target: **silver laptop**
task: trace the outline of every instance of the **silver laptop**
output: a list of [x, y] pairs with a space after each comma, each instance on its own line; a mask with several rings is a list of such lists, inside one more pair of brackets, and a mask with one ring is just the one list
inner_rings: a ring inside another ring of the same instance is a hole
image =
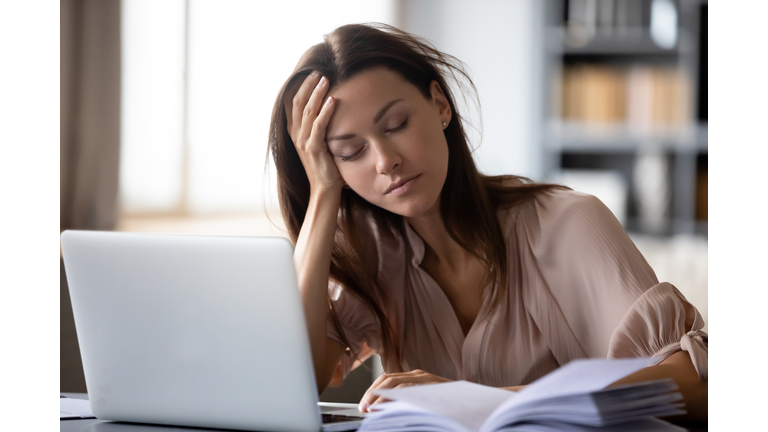
[[61, 245], [89, 398], [94, 415], [100, 419], [142, 423], [230, 429], [284, 431], [355, 430], [364, 416], [354, 404], [319, 404], [306, 327], [293, 260], [293, 248], [285, 238], [192, 236], [84, 231], [65, 231], [61, 236]]

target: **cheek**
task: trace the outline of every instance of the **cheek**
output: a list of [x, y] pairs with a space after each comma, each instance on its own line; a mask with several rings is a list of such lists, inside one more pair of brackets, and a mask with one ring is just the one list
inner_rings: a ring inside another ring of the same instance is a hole
[[374, 180], [368, 172], [363, 163], [357, 162], [348, 163], [348, 162], [341, 161], [336, 163], [340, 174], [349, 187], [356, 191], [359, 195], [364, 196], [367, 190], [371, 189]]
[[438, 172], [447, 171], [449, 153], [448, 144], [441, 130], [437, 133], [439, 134], [431, 133], [424, 134], [420, 141], [429, 144], [423, 148], [419, 153], [420, 162], [429, 166]]

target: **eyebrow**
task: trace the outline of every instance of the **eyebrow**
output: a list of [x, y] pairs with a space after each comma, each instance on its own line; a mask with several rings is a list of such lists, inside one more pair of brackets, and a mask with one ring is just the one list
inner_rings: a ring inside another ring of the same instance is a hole
[[[373, 124], [378, 123], [390, 108], [397, 103], [405, 99], [396, 99], [389, 102], [374, 116], [373, 120]], [[346, 134], [344, 135], [334, 136], [326, 139], [326, 142], [337, 140], [344, 140], [353, 138], [357, 135], [353, 134]]]

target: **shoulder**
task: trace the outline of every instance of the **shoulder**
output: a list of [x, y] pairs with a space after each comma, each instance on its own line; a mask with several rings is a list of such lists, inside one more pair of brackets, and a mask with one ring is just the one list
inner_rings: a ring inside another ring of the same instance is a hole
[[[562, 188], [556, 188], [538, 193], [533, 197], [518, 205], [512, 207], [500, 209], [498, 215], [501, 225], [507, 229], [512, 229], [513, 225], [530, 233], [543, 234], [555, 231], [559, 234], [574, 232], [578, 232], [585, 229], [598, 228], [602, 229], [606, 227], [623, 232], [623, 229], [616, 218], [603, 202], [593, 195]], [[510, 182], [510, 187], [516, 184]]]
[[494, 196], [498, 206], [498, 212], [500, 220], [519, 217], [523, 214], [537, 218], [548, 220], [575, 211], [581, 214], [588, 213], [594, 213], [604, 216], [612, 216], [611, 212], [605, 213], [606, 207], [599, 199], [592, 195], [575, 191], [561, 185], [535, 182], [525, 177], [506, 175], [485, 178], [490, 195]]
[[543, 221], [576, 226], [588, 226], [596, 224], [600, 225], [618, 223], [614, 215], [600, 199], [593, 195], [566, 189], [558, 189], [538, 195], [534, 203], [537, 216]]
[[540, 194], [535, 198], [506, 214], [502, 226], [508, 246], [552, 271], [567, 273], [572, 276], [578, 274], [588, 279], [586, 273], [594, 273], [592, 276], [626, 272], [628, 268], [637, 269], [633, 272], [647, 289], [647, 283], [655, 282], [655, 276], [621, 224], [603, 202], [593, 195], [565, 189], [557, 189]]
[[[517, 230], [524, 236], [531, 251], [539, 259], [558, 267], [558, 271], [565, 271], [572, 276], [578, 274], [583, 280], [596, 278], [604, 280], [610, 277], [615, 277], [616, 285], [630, 285], [642, 291], [658, 282], [654, 273], [621, 224], [608, 207], [599, 199], [593, 195], [569, 190], [556, 190], [539, 196], [532, 205], [532, 209], [526, 214], [528, 218], [523, 230]], [[592, 280], [591, 286], [602, 285]]]
[[595, 247], [612, 249], [616, 243], [631, 243], [626, 232], [615, 216], [602, 201], [593, 195], [570, 190], [558, 190], [538, 196], [534, 205], [539, 229], [539, 237], [542, 244], [556, 244], [558, 248], [569, 250], [584, 250], [591, 249], [591, 244]]

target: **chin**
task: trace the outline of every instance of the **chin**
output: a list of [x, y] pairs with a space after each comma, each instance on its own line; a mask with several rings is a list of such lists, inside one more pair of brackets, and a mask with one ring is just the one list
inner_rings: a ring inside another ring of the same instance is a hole
[[406, 218], [412, 218], [421, 216], [433, 209], [437, 203], [437, 199], [429, 200], [420, 199], [422, 200], [409, 200], [395, 205], [383, 206], [379, 206], [386, 210]]

